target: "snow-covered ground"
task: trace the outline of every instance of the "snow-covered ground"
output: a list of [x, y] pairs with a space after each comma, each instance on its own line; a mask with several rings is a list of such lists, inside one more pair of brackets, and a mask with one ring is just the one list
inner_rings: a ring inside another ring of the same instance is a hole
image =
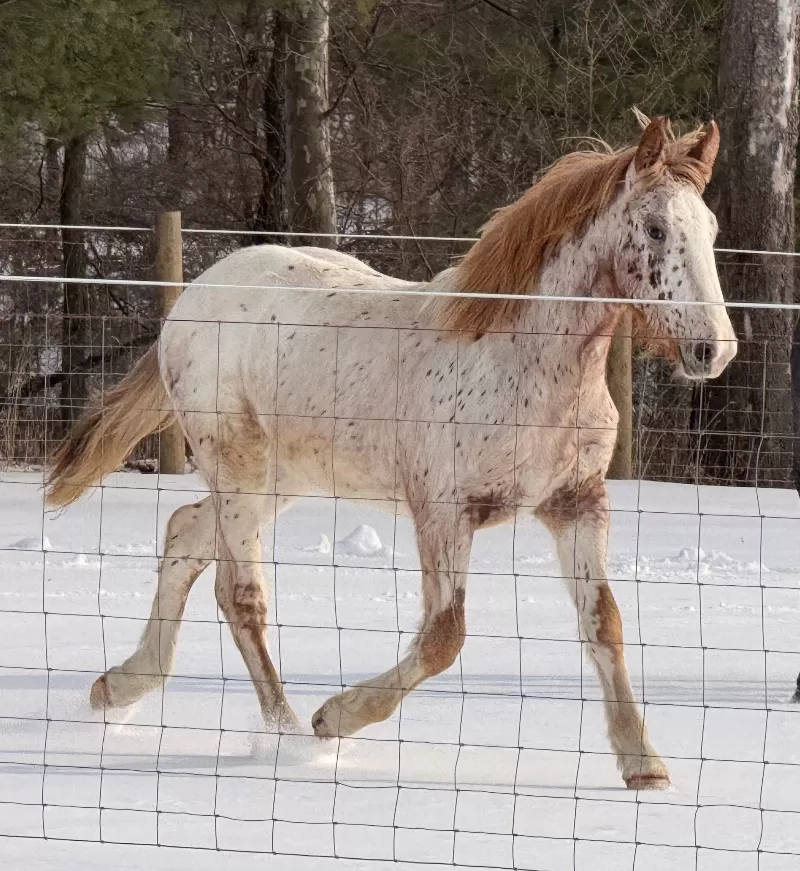
[[[211, 571], [199, 578], [190, 598], [172, 681], [114, 724], [89, 709], [87, 698], [94, 677], [132, 652], [151, 606], [160, 541], [170, 511], [197, 495], [198, 479], [117, 474], [100, 491], [59, 515], [45, 513], [36, 473], [4, 473], [0, 479], [0, 829], [2, 869], [129, 869], [385, 871], [413, 863], [567, 871], [697, 871], [781, 871], [800, 868], [800, 709], [790, 702], [800, 664], [800, 502], [794, 492], [612, 483], [613, 518], [609, 568], [625, 625], [629, 669], [645, 708], [651, 738], [670, 766], [674, 787], [665, 793], [634, 793], [624, 790], [605, 736], [599, 687], [576, 642], [576, 621], [546, 533], [530, 519], [477, 534], [467, 599], [468, 639], [458, 665], [410, 696], [397, 716], [341, 743], [263, 735], [252, 685], [215, 606]], [[407, 644], [419, 618], [419, 565], [408, 520], [377, 511], [375, 504], [306, 499], [281, 516], [274, 532], [270, 642], [296, 710], [304, 723], [329, 694], [388, 667]], [[255, 857], [229, 850], [280, 854]], [[185, 851], [133, 844], [198, 848]]]

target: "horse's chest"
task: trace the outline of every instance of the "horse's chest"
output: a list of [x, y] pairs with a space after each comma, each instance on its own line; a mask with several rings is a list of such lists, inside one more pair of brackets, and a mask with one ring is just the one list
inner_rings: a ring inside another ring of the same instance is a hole
[[600, 377], [590, 380], [576, 379], [571, 384], [564, 378], [563, 391], [542, 391], [530, 397], [528, 414], [520, 414], [517, 438], [518, 462], [516, 472], [520, 501], [532, 505], [565, 484], [582, 480], [605, 470], [615, 443], [617, 419], [616, 411], [605, 387], [604, 379]]

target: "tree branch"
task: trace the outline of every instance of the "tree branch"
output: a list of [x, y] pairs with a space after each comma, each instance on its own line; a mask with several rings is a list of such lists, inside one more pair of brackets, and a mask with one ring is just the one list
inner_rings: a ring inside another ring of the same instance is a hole
[[[120, 350], [122, 346], [116, 346], [105, 349], [105, 351], [87, 356], [77, 364], [71, 372], [62, 372], [40, 375], [30, 379], [19, 391], [18, 398], [26, 398], [61, 384], [76, 372], [85, 373], [95, 371], [100, 364], [110, 356], [112, 352]], [[136, 348], [153, 343], [158, 337], [158, 332], [144, 334], [128, 343], [125, 347]]]

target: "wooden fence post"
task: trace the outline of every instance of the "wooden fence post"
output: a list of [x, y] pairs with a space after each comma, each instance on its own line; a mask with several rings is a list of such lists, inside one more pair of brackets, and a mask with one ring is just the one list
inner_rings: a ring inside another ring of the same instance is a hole
[[626, 305], [624, 312], [618, 323], [616, 331], [611, 343], [607, 368], [607, 378], [610, 393], [619, 414], [618, 432], [614, 451], [607, 475], [609, 479], [628, 480], [632, 475], [632, 402], [632, 320], [630, 308]]
[[[179, 283], [183, 283], [182, 239], [181, 232], [181, 213], [177, 211], [157, 212], [155, 222], [156, 253], [155, 260], [155, 280], [159, 281]], [[184, 435], [178, 423], [174, 422], [159, 434], [159, 473], [164, 474], [183, 474], [185, 469], [186, 455]], [[160, 295], [162, 316], [166, 318], [182, 292], [182, 287], [167, 286], [158, 288]]]

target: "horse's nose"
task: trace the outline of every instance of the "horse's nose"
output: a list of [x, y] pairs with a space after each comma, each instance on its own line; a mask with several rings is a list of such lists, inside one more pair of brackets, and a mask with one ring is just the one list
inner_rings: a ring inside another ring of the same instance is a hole
[[688, 342], [681, 346], [681, 355], [685, 374], [690, 378], [698, 379], [717, 376], [725, 364], [724, 355], [724, 343], [712, 340], [697, 340]]
[[704, 371], [709, 371], [717, 356], [718, 350], [714, 342], [703, 341], [693, 342], [691, 349], [692, 356], [696, 362]]

